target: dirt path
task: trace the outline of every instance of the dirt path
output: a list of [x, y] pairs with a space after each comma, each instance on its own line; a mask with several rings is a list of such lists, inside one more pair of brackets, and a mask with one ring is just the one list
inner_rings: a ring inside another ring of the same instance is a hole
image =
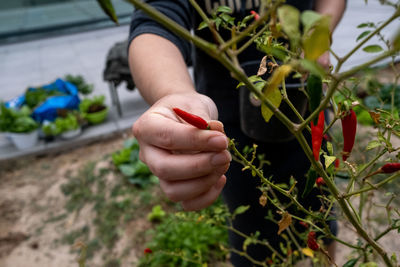
[[[78, 266], [76, 262], [77, 254], [71, 252], [71, 245], [60, 243], [60, 238], [72, 228], [91, 220], [91, 218], [74, 214], [66, 214], [64, 207], [67, 200], [60, 190], [61, 185], [67, 182], [67, 178], [88, 162], [95, 161], [108, 167], [104, 157], [122, 147], [123, 138], [118, 137], [107, 141], [104, 141], [56, 155], [51, 155], [40, 158], [29, 158], [9, 163], [8, 167], [0, 173], [0, 221], [0, 266], [9, 267], [29, 266], [33, 267], [54, 266]], [[81, 214], [91, 214], [83, 210]]]

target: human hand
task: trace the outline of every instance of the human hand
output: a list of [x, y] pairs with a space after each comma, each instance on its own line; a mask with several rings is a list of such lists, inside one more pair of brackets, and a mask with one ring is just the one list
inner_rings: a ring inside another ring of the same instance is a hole
[[[226, 182], [225, 173], [229, 167], [231, 156], [227, 150], [228, 140], [223, 131], [223, 124], [212, 119], [217, 119], [217, 110], [215, 104], [206, 96], [193, 92], [193, 93], [169, 95], [160, 99], [133, 124], [133, 132], [139, 143], [140, 147], [139, 157], [159, 179], [161, 188], [168, 198], [176, 202], [181, 202], [184, 210], [198, 210], [206, 207], [213, 203], [219, 195]], [[180, 120], [173, 111], [174, 106], [204, 118], [208, 123], [211, 130], [200, 130]]]

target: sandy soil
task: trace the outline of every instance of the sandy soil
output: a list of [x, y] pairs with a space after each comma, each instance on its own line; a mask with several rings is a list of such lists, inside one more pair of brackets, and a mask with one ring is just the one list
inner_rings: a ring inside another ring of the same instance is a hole
[[[118, 137], [110, 140], [54, 155], [50, 155], [39, 158], [28, 158], [15, 162], [11, 162], [0, 174], [0, 221], [0, 266], [9, 267], [42, 266], [78, 266], [76, 260], [78, 254], [68, 245], [63, 244], [59, 241], [63, 234], [91, 222], [93, 214], [87, 208], [82, 210], [79, 215], [70, 213], [61, 220], [56, 221], [57, 216], [65, 215], [64, 207], [67, 199], [60, 190], [60, 186], [67, 182], [67, 177], [77, 170], [87, 162], [94, 161], [102, 167], [106, 167], [110, 160], [104, 160], [104, 156], [109, 154], [122, 147], [123, 137]], [[143, 231], [145, 227], [138, 222], [130, 231]], [[99, 266], [102, 260], [95, 257], [91, 261], [91, 266]], [[122, 239], [118, 244], [116, 249], [126, 247], [127, 240]], [[135, 262], [138, 257], [132, 253], [126, 261]], [[48, 222], [55, 219], [55, 223]]]

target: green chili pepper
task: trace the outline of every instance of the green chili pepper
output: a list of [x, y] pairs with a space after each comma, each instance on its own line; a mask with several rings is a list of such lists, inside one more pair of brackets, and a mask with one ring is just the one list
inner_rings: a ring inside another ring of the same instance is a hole
[[[310, 74], [307, 80], [307, 91], [309, 95], [309, 107], [311, 112], [312, 112], [316, 109], [317, 109], [320, 104], [322, 96], [322, 81], [321, 77], [313, 74]], [[317, 118], [315, 118], [314, 121], [315, 125], [317, 122]]]
[[110, 19], [117, 24], [119, 24], [118, 22], [118, 18], [117, 18], [115, 10], [111, 1], [112, 0], [97, 0], [97, 1], [101, 7], [103, 11], [107, 14]]

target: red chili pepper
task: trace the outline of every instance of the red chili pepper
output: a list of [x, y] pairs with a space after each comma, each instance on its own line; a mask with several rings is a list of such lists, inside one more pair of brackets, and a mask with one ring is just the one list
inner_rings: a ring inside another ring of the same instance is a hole
[[346, 160], [349, 156], [352, 150], [354, 144], [356, 132], [357, 124], [357, 120], [355, 112], [351, 109], [350, 109], [348, 114], [341, 118], [342, 126], [342, 130], [344, 142], [342, 156], [343, 161], [347, 161]]
[[316, 184], [318, 187], [322, 187], [320, 186], [325, 185], [325, 182], [322, 177], [318, 177], [316, 180]]
[[388, 163], [384, 165], [380, 168], [383, 173], [392, 173], [400, 170], [400, 163]]
[[308, 228], [309, 226], [306, 222], [302, 221], [299, 221], [299, 224], [305, 228]]
[[400, 163], [386, 163], [386, 164], [382, 166], [377, 170], [371, 173], [364, 178], [365, 179], [374, 175], [381, 173], [392, 173], [400, 170]]
[[255, 20], [258, 20], [260, 17], [258, 13], [253, 10], [250, 11], [250, 12], [254, 17]]
[[144, 250], [144, 254], [151, 254], [153, 251], [149, 248], [145, 248]]
[[339, 168], [340, 164], [340, 161], [337, 157], [334, 163], [335, 167], [335, 168]]
[[324, 117], [324, 111], [321, 111], [319, 114], [317, 125], [315, 126], [313, 121], [311, 121], [311, 125], [312, 143], [312, 148], [314, 157], [316, 161], [319, 161], [319, 154], [322, 142], [323, 137], [324, 123], [325, 118]]
[[177, 116], [178, 116], [188, 123], [200, 129], [210, 129], [210, 128], [207, 122], [202, 118], [196, 115], [189, 113], [178, 108], [173, 108], [173, 110]]
[[316, 233], [314, 231], [310, 231], [308, 235], [307, 243], [308, 247], [314, 251], [320, 250], [319, 249], [319, 245], [316, 240]]

